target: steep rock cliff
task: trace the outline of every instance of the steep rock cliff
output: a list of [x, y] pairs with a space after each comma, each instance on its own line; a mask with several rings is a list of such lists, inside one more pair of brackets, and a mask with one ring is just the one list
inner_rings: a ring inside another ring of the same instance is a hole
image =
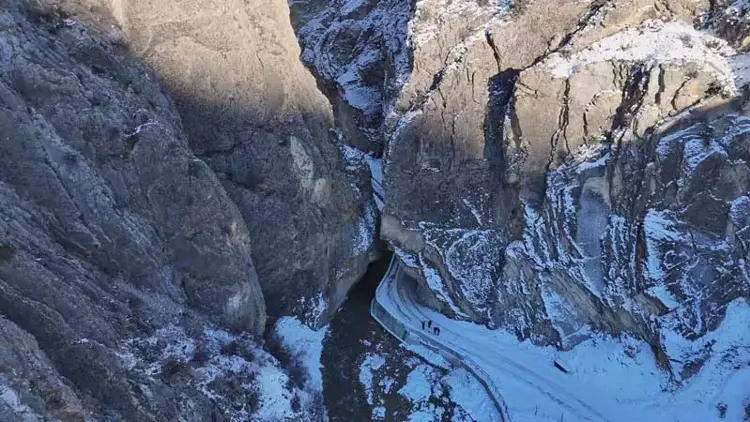
[[[12, 420], [320, 420], [319, 392], [307, 391], [261, 346], [267, 315], [297, 314], [311, 325], [325, 323], [368, 263], [374, 227], [365, 172], [345, 159], [338, 133], [332, 132], [330, 107], [301, 63], [284, 4], [271, 2], [266, 10], [233, 3], [178, 23], [191, 10], [186, 3], [173, 10], [169, 4], [134, 34], [171, 36], [145, 45], [128, 29], [148, 4], [18, 0], [2, 2], [0, 9], [0, 207], [0, 420]], [[195, 39], [175, 29], [194, 31], [195, 22], [206, 27], [196, 35], [203, 43], [231, 41], [240, 56], [215, 52], [231, 61], [231, 66], [201, 48]], [[221, 40], [233, 31], [221, 18], [231, 18], [230, 6], [251, 14], [241, 23], [254, 28], [244, 39]], [[232, 106], [233, 94], [241, 95], [239, 107]], [[249, 53], [255, 65], [242, 67]], [[136, 61], [152, 63], [151, 71]]]
[[[749, 190], [744, 102], [748, 58], [741, 53], [746, 41], [746, 6], [743, 1], [711, 2], [670, 0], [497, 2], [421, 0], [415, 3], [405, 36], [389, 45], [408, 45], [411, 66], [397, 95], [382, 113], [385, 155], [385, 208], [380, 231], [420, 281], [424, 302], [454, 317], [506, 328], [537, 343], [571, 347], [595, 330], [636, 335], [650, 342], [662, 361], [678, 378], [693, 371], [704, 356], [696, 351], [702, 335], [718, 326], [730, 301], [749, 296], [746, 260], [744, 204]], [[350, 49], [327, 48], [319, 41], [331, 32], [309, 24], [298, 31], [303, 43], [344, 64], [337, 74], [315, 72], [326, 83], [335, 84], [340, 73], [360, 75], [358, 86], [368, 84], [356, 61], [347, 60]], [[339, 27], [358, 28], [371, 20], [366, 15], [306, 4], [305, 13], [315, 10], [319, 19], [341, 22]], [[377, 32], [368, 31], [351, 38], [356, 52], [371, 41]], [[366, 2], [343, 2], [343, 9], [355, 10]]]
[[299, 61], [299, 47], [289, 22], [289, 7], [282, 1], [247, 2], [236, 0], [219, 0], [211, 2], [182, 1], [166, 4], [141, 1], [120, 1], [112, 9], [112, 14], [132, 54], [152, 66], [176, 101], [192, 150], [209, 165], [239, 208], [249, 229], [253, 249], [252, 254], [270, 316], [297, 315], [313, 326], [325, 324], [340, 305], [350, 287], [363, 273], [368, 262], [375, 229], [372, 205], [365, 171], [347, 165], [340, 136], [334, 129], [331, 107], [326, 97], [319, 91], [311, 74]]

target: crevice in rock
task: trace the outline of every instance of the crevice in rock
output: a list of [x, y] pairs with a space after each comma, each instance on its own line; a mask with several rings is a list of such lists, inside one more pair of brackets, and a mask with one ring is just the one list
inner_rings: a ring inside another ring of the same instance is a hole
[[508, 69], [490, 78], [488, 82], [488, 103], [486, 107], [484, 122], [485, 146], [484, 156], [499, 180], [503, 180], [503, 175], [505, 163], [504, 132], [504, 122], [506, 114], [511, 116], [511, 128], [514, 132], [514, 138], [520, 139], [520, 127], [517, 119], [513, 119], [512, 107], [511, 103], [520, 71], [513, 69]]
[[594, 16], [596, 16], [600, 10], [607, 2], [601, 0], [597, 0], [591, 6], [584, 16], [579, 21], [576, 27], [572, 30], [563, 35], [557, 45], [538, 57], [528, 66], [524, 70], [535, 66], [552, 54], [558, 52], [570, 43], [574, 36], [588, 26]]
[[498, 70], [498, 74], [500, 74], [504, 71], [502, 69], [500, 56], [497, 47], [492, 39], [491, 32], [485, 30], [485, 38], [487, 43], [493, 52], [493, 54]]
[[563, 103], [558, 116], [558, 126], [556, 130], [550, 138], [550, 147], [548, 160], [544, 168], [542, 196], [547, 190], [548, 182], [548, 178], [557, 153], [561, 137], [565, 143], [566, 153], [570, 152], [567, 142], [566, 132], [569, 121], [569, 107], [570, 85], [570, 79], [565, 79], [565, 87], [563, 95]]
[[[624, 138], [630, 131], [630, 127], [633, 116], [639, 111], [642, 106], [644, 99], [644, 95], [648, 87], [650, 75], [649, 71], [644, 64], [639, 64], [632, 68], [628, 78], [623, 87], [621, 104], [617, 109], [609, 132], [607, 138], [610, 145], [614, 145], [612, 153], [611, 167], [613, 170], [608, 173], [609, 196], [614, 201], [613, 190], [613, 184], [614, 170], [618, 166], [619, 156], [622, 149], [622, 142]], [[624, 208], [626, 210], [630, 208], [628, 203]]]
[[[665, 70], [663, 66], [659, 64], [659, 70], [658, 81], [659, 87], [657, 92], [655, 95], [655, 102], [657, 105], [661, 105], [662, 96], [665, 90]], [[673, 98], [672, 103], [674, 109], [674, 100]]]

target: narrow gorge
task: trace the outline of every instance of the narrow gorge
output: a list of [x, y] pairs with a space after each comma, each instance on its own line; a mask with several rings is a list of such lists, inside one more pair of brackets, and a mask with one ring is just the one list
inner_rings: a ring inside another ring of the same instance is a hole
[[[543, 421], [547, 420], [750, 421], [750, 52], [750, 2], [744, 0], [249, 0], [0, 0], [0, 421]], [[395, 338], [369, 314], [373, 299], [415, 339]], [[469, 359], [483, 375], [453, 360]]]

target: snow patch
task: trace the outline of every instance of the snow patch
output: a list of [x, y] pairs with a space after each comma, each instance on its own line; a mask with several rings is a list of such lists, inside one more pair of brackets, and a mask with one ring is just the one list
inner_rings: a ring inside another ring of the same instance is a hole
[[322, 392], [323, 388], [321, 355], [322, 357], [323, 341], [327, 331], [327, 327], [317, 330], [313, 330], [302, 323], [295, 317], [282, 317], [277, 322], [274, 328], [275, 333], [281, 341], [282, 346], [300, 360], [307, 372], [309, 377], [307, 387], [312, 390], [318, 392]]
[[372, 405], [374, 404], [373, 397], [373, 392], [374, 384], [373, 386], [374, 372], [376, 371], [385, 365], [385, 360], [381, 355], [370, 353], [368, 353], [365, 358], [360, 367], [359, 380], [365, 390], [368, 404]]
[[440, 301], [448, 305], [457, 316], [469, 319], [467, 315], [458, 307], [452, 299], [445, 283], [437, 270], [427, 263], [422, 254], [420, 252], [419, 259], [423, 274], [428, 286], [437, 296]]
[[564, 57], [558, 53], [551, 55], [544, 63], [555, 78], [568, 78], [586, 65], [612, 60], [617, 61], [646, 63], [647, 66], [657, 65], [680, 64], [690, 61], [701, 64], [705, 69], [714, 73], [730, 91], [735, 92], [739, 86], [746, 84], [748, 73], [745, 69], [747, 57], [742, 56], [734, 57], [737, 52], [722, 39], [700, 32], [685, 24], [678, 22], [665, 23], [657, 20], [647, 20], [640, 27], [623, 31], [603, 39], [569, 58]]
[[647, 252], [646, 271], [649, 278], [655, 282], [661, 282], [666, 276], [665, 266], [663, 265], [661, 247], [666, 242], [677, 242], [681, 241], [681, 234], [677, 229], [675, 225], [674, 219], [668, 211], [658, 211], [649, 209], [644, 219], [644, 230], [646, 241]]

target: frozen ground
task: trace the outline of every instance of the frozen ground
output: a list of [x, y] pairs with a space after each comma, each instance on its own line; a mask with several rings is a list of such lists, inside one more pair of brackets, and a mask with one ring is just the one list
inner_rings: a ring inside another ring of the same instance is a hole
[[[671, 381], [667, 373], [659, 368], [648, 345], [628, 337], [617, 338], [598, 336], [566, 352], [535, 346], [527, 342], [519, 342], [512, 334], [499, 330], [491, 330], [471, 323], [455, 321], [417, 304], [410, 294], [409, 279], [384, 280], [375, 298], [391, 314], [413, 331], [419, 331], [421, 320], [432, 320], [443, 332], [433, 340], [476, 362], [494, 381], [508, 406], [513, 421], [584, 421], [743, 421], [750, 407], [750, 306], [744, 299], [731, 302], [725, 321], [716, 331], [708, 334], [712, 350], [711, 357], [695, 376], [681, 385]], [[554, 367], [556, 358], [571, 370], [567, 375]], [[480, 410], [470, 410], [476, 420], [486, 420]], [[418, 348], [413, 348], [416, 353], [424, 352]], [[388, 274], [402, 274], [399, 270]]]
[[323, 388], [321, 358], [323, 346], [323, 340], [326, 334], [327, 326], [321, 329], [316, 331], [303, 324], [294, 317], [282, 317], [277, 322], [274, 329], [284, 348], [297, 358], [304, 367], [308, 375], [306, 388], [318, 392], [322, 392]]

